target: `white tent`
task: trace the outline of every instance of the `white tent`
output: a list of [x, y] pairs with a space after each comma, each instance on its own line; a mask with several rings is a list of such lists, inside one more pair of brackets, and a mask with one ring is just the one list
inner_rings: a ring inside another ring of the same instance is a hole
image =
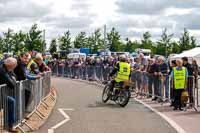
[[200, 47], [197, 47], [192, 49], [182, 52], [184, 53], [178, 54], [170, 58], [170, 60], [181, 59], [183, 57], [188, 57], [190, 64], [193, 58], [194, 59], [197, 61], [198, 65], [200, 65]]

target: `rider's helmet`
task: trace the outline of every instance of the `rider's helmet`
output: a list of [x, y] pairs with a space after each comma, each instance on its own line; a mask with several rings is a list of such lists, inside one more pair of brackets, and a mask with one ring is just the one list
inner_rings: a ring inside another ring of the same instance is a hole
[[120, 57], [120, 61], [125, 62], [126, 60], [126, 55], [122, 54], [124, 55], [120, 55], [119, 59]]

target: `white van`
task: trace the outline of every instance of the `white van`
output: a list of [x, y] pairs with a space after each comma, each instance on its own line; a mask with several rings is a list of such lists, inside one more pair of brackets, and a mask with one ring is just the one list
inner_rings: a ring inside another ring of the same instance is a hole
[[86, 54], [84, 53], [70, 53], [70, 55], [69, 53], [67, 57], [70, 59], [75, 59], [82, 58], [86, 58]]
[[152, 58], [151, 57], [151, 50], [149, 49], [142, 49], [139, 48], [135, 49], [135, 52], [138, 54], [142, 53], [143, 55], [144, 53], [144, 57], [148, 59]]

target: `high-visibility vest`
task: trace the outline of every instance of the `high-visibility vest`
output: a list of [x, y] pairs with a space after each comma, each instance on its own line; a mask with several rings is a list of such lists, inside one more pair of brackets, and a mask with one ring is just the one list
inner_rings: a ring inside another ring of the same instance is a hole
[[27, 67], [30, 72], [30, 73], [35, 73], [33, 72], [32, 72], [31, 67], [32, 64], [38, 64], [33, 60], [32, 60], [28, 63]]
[[129, 64], [125, 62], [120, 62], [119, 65], [119, 72], [118, 72], [116, 77], [115, 80], [117, 82], [125, 81], [129, 80], [130, 70], [130, 64]]
[[185, 84], [186, 80], [186, 68], [184, 67], [183, 66], [181, 70], [177, 70], [177, 68], [175, 67], [173, 68], [174, 78], [174, 85], [175, 89], [185, 89], [185, 86], [186, 82]]

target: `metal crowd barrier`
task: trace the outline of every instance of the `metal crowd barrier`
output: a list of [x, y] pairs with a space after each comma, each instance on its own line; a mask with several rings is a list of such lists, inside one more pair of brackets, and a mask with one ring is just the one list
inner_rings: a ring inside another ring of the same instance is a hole
[[4, 132], [10, 128], [22, 122], [33, 110], [37, 108], [42, 99], [48, 95], [50, 91], [51, 79], [50, 81], [51, 76], [51, 72], [45, 72], [42, 78], [35, 80], [28, 80], [22, 81], [17, 83], [15, 88], [10, 88], [5, 85], [0, 85], [0, 133]]
[[[169, 103], [173, 102], [174, 98], [173, 96], [174, 92], [173, 83], [169, 75], [165, 74], [164, 75], [156, 76], [154, 74], [150, 74], [146, 72], [137, 71], [133, 71], [131, 75], [131, 79], [133, 83], [133, 87], [134, 93], [138, 94], [134, 96], [141, 96], [145, 98], [157, 98], [158, 102], [162, 105], [165, 103]], [[66, 65], [58, 66], [58, 63], [53, 63], [52, 70], [52, 74], [56, 76], [61, 76], [86, 80], [90, 80], [101, 81], [101, 82], [109, 80], [109, 75], [108, 75], [113, 69], [113, 67], [106, 66], [100, 65], [83, 65], [75, 66], [71, 64]], [[199, 91], [200, 79], [194, 79], [196, 78], [190, 76], [188, 79], [187, 88], [189, 95], [189, 100], [187, 104], [192, 107], [196, 110], [198, 110], [199, 104]]]

